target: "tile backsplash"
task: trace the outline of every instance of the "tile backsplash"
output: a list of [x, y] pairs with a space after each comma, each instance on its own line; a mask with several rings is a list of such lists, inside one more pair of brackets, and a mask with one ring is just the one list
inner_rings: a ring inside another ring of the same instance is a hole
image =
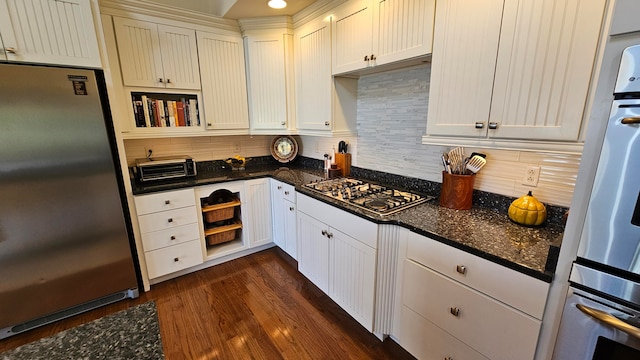
[[[300, 156], [322, 160], [324, 153], [331, 153], [340, 140], [345, 140], [349, 145], [353, 166], [409, 177], [438, 182], [442, 181], [442, 165], [440, 157], [443, 151], [447, 151], [450, 147], [426, 145], [420, 143], [426, 129], [430, 68], [430, 63], [414, 67], [360, 77], [358, 84], [357, 125], [357, 137], [326, 137], [300, 136]], [[566, 207], [570, 205], [581, 157], [577, 155], [524, 151], [466, 148], [464, 153], [479, 152], [487, 154], [487, 165], [478, 173], [475, 183], [475, 189], [512, 197], [519, 197], [531, 190], [541, 202]], [[269, 148], [274, 136], [218, 136], [125, 140], [127, 160], [130, 165], [138, 158], [145, 157], [149, 148], [155, 156], [188, 154], [198, 161], [225, 159], [238, 154], [246, 157], [271, 155]], [[530, 187], [522, 184], [527, 166], [541, 167], [538, 187]]]

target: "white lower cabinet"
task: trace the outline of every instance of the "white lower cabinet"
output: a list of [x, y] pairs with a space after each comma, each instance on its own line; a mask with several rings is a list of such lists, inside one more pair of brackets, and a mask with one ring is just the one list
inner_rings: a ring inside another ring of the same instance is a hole
[[255, 247], [273, 242], [272, 231], [272, 218], [271, 205], [270, 182], [269, 178], [248, 180], [244, 181], [245, 204], [244, 209], [248, 211], [247, 218], [248, 224], [252, 225], [247, 227], [249, 236], [249, 247]]
[[193, 189], [170, 191], [135, 197], [136, 210], [141, 236], [148, 277], [152, 279], [194, 266], [203, 263], [203, 254], [200, 239], [200, 233], [198, 221], [198, 211], [195, 204], [195, 195]]
[[399, 266], [403, 266], [399, 333], [397, 336], [401, 345], [419, 359], [534, 359], [549, 284], [415, 233], [410, 233], [407, 239], [406, 254], [400, 254]]
[[300, 272], [329, 296], [341, 307], [369, 331], [373, 331], [377, 250], [377, 225], [364, 219], [304, 195], [297, 194], [298, 215], [298, 263]]
[[296, 224], [296, 196], [295, 187], [277, 180], [271, 178], [272, 218], [273, 216], [273, 239], [275, 244], [296, 260], [298, 259], [297, 251]]

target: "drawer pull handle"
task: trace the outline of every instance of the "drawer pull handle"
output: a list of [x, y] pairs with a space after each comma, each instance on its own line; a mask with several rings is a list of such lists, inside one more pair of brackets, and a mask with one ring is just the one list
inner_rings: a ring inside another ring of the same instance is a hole
[[457, 307], [450, 307], [450, 312], [453, 316], [458, 317], [459, 317], [460, 309]]
[[169, 205], [170, 204], [170, 200], [165, 200], [165, 205]]
[[179, 262], [179, 258], [177, 257], [175, 257], [174, 260], [174, 262]]
[[466, 267], [467, 266], [461, 265], [457, 265], [456, 267], [456, 271], [461, 274], [464, 275], [465, 275], [467, 270]]
[[171, 219], [170, 217], [167, 221], [170, 223], [174, 222], [173, 221], [172, 217]]
[[294, 207], [290, 207], [289, 209], [290, 211], [294, 211], [295, 210]]
[[176, 237], [172, 235], [170, 238], [170, 240], [175, 240], [176, 238]]
[[290, 192], [289, 191], [285, 191], [284, 193], [285, 195], [289, 195]]

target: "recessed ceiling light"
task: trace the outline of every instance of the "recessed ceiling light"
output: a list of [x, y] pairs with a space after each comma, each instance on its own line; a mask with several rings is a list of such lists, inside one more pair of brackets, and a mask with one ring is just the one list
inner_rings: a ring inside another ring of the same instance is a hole
[[287, 4], [285, 0], [269, 0], [268, 2], [268, 6], [275, 9], [281, 9], [285, 7], [286, 7]]

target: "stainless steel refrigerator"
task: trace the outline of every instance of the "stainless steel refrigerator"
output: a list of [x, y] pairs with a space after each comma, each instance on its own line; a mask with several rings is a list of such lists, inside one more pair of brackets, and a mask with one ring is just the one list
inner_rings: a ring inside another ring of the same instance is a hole
[[130, 224], [125, 216], [126, 206], [112, 123], [106, 100], [104, 81], [101, 71], [24, 65], [0, 64], [0, 339], [62, 318], [125, 298], [138, 296], [138, 283], [132, 252]]

